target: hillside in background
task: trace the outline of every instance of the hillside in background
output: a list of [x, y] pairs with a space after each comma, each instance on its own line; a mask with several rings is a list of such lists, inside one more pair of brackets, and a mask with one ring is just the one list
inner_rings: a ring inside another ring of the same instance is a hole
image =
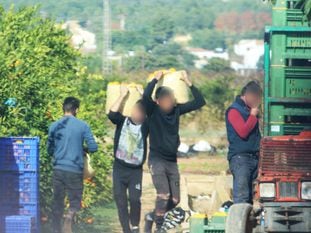
[[[252, 1], [246, 0], [225, 0], [221, 1], [207, 0], [180, 0], [176, 1], [172, 0], [111, 0], [114, 21], [118, 21], [122, 14], [125, 18], [125, 27], [128, 31], [137, 32], [146, 30], [160, 19], [165, 18], [171, 25], [173, 33], [197, 33], [202, 30], [212, 29], [217, 28], [221, 31], [227, 32], [234, 36], [234, 34], [242, 32], [248, 36], [257, 38], [260, 34], [256, 30], [262, 26], [270, 15], [270, 7], [264, 4], [259, 0]], [[62, 0], [61, 2], [52, 0], [1, 0], [2, 3], [6, 9], [13, 3], [16, 7], [40, 4], [42, 14], [53, 17], [58, 21], [77, 20], [81, 22], [86, 28], [100, 36], [102, 28], [103, 0], [97, 0], [88, 1], [82, 0]], [[228, 27], [223, 27], [226, 22]]]
[[[201, 65], [194, 62], [197, 51], [190, 51], [185, 48], [190, 47], [213, 51], [219, 49], [229, 54], [224, 57], [231, 56], [235, 44], [242, 39], [262, 39], [264, 26], [271, 23], [271, 7], [260, 0], [251, 1], [247, 0], [171, 0], [112, 0], [111, 4], [112, 16], [112, 35], [113, 55], [117, 65], [122, 64], [121, 70], [127, 71], [150, 70], [166, 67], [184, 68], [191, 69]], [[86, 30], [95, 34], [96, 38], [95, 53], [89, 56], [86, 65], [94, 72], [100, 72], [103, 29], [103, 0], [62, 0], [61, 2], [52, 0], [2, 0], [2, 5], [8, 9], [13, 2], [16, 8], [39, 4], [41, 14], [45, 17], [51, 17], [60, 23], [75, 20]], [[204, 60], [202, 67], [207, 64]], [[211, 54], [217, 57], [219, 55]]]

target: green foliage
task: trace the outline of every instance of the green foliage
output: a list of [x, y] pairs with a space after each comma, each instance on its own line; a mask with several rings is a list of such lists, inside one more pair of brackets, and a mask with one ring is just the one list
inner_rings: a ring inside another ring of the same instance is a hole
[[303, 9], [305, 14], [305, 18], [310, 22], [311, 22], [311, 0], [301, 0], [302, 3], [303, 1]]
[[84, 66], [88, 67], [88, 71], [91, 73], [99, 73], [101, 72], [102, 64], [102, 58], [101, 56], [97, 54], [92, 54], [94, 55], [85, 56], [82, 61]]
[[[213, 132], [217, 131], [222, 135], [224, 128], [224, 124], [225, 112], [227, 108], [233, 101], [236, 93], [242, 87], [241, 78], [233, 73], [228, 72], [224, 73], [216, 73], [210, 72], [205, 75], [198, 73], [193, 73], [192, 76], [193, 80], [195, 80], [195, 85], [197, 85], [204, 96], [206, 100], [207, 104], [199, 111], [193, 112], [188, 114], [184, 117], [181, 120], [182, 129], [186, 132], [189, 127], [195, 127], [197, 131], [194, 136], [198, 136], [198, 133], [204, 134]], [[226, 141], [221, 141], [223, 142], [217, 143], [219, 148], [227, 148]]]
[[174, 33], [174, 22], [166, 16], [162, 15], [164, 16], [159, 17], [158, 15], [156, 18], [153, 22], [150, 29], [151, 34], [151, 38], [153, 38], [155, 42], [155, 44], [162, 44], [166, 42], [171, 39]]
[[194, 57], [189, 53], [182, 49], [181, 46], [175, 43], [168, 43], [166, 44], [160, 44], [154, 47], [154, 48], [151, 52], [138, 51], [135, 56], [125, 59], [124, 67], [126, 71], [149, 70], [147, 71], [164, 68], [170, 67], [174, 67], [178, 69], [192, 68], [193, 64]]
[[111, 146], [106, 146], [104, 138], [107, 133], [107, 126], [105, 123], [107, 119], [104, 106], [105, 98], [106, 81], [103, 80], [101, 76], [95, 75], [90, 75], [85, 77], [77, 83], [78, 87], [78, 95], [83, 103], [80, 110], [79, 117], [86, 120], [89, 123], [93, 133], [99, 143], [99, 152], [91, 155], [92, 163], [93, 166], [96, 171], [96, 176], [91, 180], [85, 183], [85, 188], [84, 203], [86, 207], [91, 207], [97, 204], [105, 202], [111, 199], [111, 185], [107, 178], [110, 174], [110, 171], [112, 155], [112, 150]]
[[[103, 138], [106, 134], [104, 122], [105, 117], [103, 105], [105, 96], [104, 87], [105, 83], [98, 77], [87, 75], [86, 68], [82, 66], [80, 54], [68, 44], [69, 38], [63, 30], [56, 26], [54, 21], [43, 19], [37, 14], [37, 8], [23, 8], [17, 11], [12, 8], [6, 12], [3, 8], [0, 8], [0, 84], [1, 88], [0, 97], [1, 108], [0, 115], [0, 131], [2, 136], [37, 136], [41, 137], [40, 154], [40, 172], [41, 176], [40, 187], [42, 214], [46, 215], [50, 212], [52, 192], [51, 177], [51, 159], [46, 152], [47, 129], [50, 123], [62, 116], [61, 103], [65, 96], [72, 95], [80, 97], [82, 101], [81, 118], [90, 123], [100, 144], [101, 151], [94, 155], [93, 162], [98, 174], [92, 181], [97, 188], [86, 186], [86, 202], [90, 204], [106, 201], [110, 195], [110, 183], [107, 179], [111, 161], [109, 157], [112, 151], [103, 144]], [[8, 106], [4, 104], [8, 98], [16, 98], [16, 106]]]
[[203, 67], [203, 71], [207, 72], [208, 73], [212, 72], [212, 73], [216, 72], [218, 73], [231, 72], [232, 70], [230, 66], [230, 61], [225, 60], [220, 58], [213, 58], [209, 60], [207, 65]]
[[233, 100], [234, 96], [235, 90], [231, 85], [232, 82], [234, 78], [233, 76], [218, 76], [213, 79], [205, 81], [201, 88], [200, 88], [202, 92], [213, 115], [217, 116], [217, 118], [223, 120], [225, 115], [226, 108], [227, 108], [229, 103]]
[[223, 33], [221, 32], [208, 29], [203, 29], [205, 30], [200, 30], [193, 33], [193, 39], [191, 42], [192, 45], [196, 47], [199, 47], [207, 49], [213, 50], [216, 48], [221, 48], [225, 49], [226, 47], [225, 37]]

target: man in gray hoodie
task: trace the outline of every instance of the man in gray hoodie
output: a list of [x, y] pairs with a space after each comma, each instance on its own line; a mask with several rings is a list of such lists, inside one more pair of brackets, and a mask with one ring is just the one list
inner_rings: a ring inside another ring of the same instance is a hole
[[77, 113], [81, 102], [76, 98], [72, 97], [69, 97], [64, 100], [63, 106], [64, 116], [60, 119], [52, 124], [49, 129], [48, 142], [47, 146], [48, 152], [53, 158], [53, 189], [54, 193], [53, 198], [53, 229], [54, 233], [62, 233], [62, 220], [64, 212], [64, 198], [67, 193], [70, 204], [69, 210], [65, 217], [64, 226], [64, 232], [68, 233], [72, 232], [71, 228], [73, 218], [80, 209], [83, 191], [83, 179], [84, 157], [85, 152], [89, 152], [92, 153], [97, 151], [98, 147], [95, 141], [89, 126], [84, 122], [76, 118]]

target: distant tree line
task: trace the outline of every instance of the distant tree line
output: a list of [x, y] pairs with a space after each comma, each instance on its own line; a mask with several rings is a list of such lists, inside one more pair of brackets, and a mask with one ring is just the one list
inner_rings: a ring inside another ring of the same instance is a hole
[[[126, 30], [113, 32], [113, 49], [120, 53], [125, 54], [129, 51], [134, 51], [137, 56], [125, 58], [123, 69], [128, 71], [144, 69], [154, 69], [164, 67], [184, 67], [189, 68], [193, 67], [193, 56], [186, 52], [178, 45], [171, 41], [175, 35], [184, 34], [189, 34], [193, 37], [190, 46], [201, 47], [206, 49], [225, 48], [231, 48], [234, 42], [242, 38], [262, 38], [263, 26], [270, 23], [270, 6], [264, 4], [260, 1], [238, 0], [217, 1], [213, 0], [159, 0], [155, 1], [145, 0], [112, 0], [111, 4], [113, 20], [118, 21], [121, 15], [125, 16]], [[41, 12], [42, 16], [51, 16], [59, 22], [70, 20], [78, 20], [89, 30], [96, 33], [98, 42], [102, 41], [103, 5], [101, 0], [94, 0], [90, 1], [80, 0], [64, 0], [60, 3], [53, 0], [42, 0], [41, 2], [36, 0], [2, 0], [4, 7], [8, 8], [12, 2], [17, 6], [41, 4]], [[98, 43], [98, 54], [91, 57], [86, 60], [86, 64], [90, 65], [91, 71], [98, 71], [100, 68], [101, 43]]]

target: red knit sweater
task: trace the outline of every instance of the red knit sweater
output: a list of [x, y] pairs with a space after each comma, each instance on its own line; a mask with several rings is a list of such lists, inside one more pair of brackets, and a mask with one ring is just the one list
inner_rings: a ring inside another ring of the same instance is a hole
[[228, 114], [228, 119], [234, 129], [241, 138], [246, 139], [250, 133], [254, 128], [256, 125], [258, 121], [257, 117], [253, 115], [250, 115], [249, 118], [245, 121], [239, 111], [235, 109], [231, 109]]

